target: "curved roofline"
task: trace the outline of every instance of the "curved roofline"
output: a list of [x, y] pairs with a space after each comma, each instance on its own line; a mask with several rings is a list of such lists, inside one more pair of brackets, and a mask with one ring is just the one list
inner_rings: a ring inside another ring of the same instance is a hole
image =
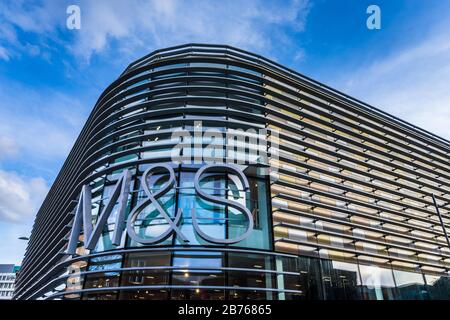
[[178, 45], [155, 50], [141, 58], [129, 64], [125, 71], [121, 74], [119, 78], [142, 65], [144, 61], [149, 60], [167, 52], [190, 48], [194, 49], [199, 48], [211, 49], [216, 48], [249, 56], [261, 63], [267, 65], [284, 74], [301, 80], [327, 91], [327, 93], [337, 96], [351, 102], [366, 111], [373, 112], [380, 116], [389, 120], [397, 122], [405, 126], [409, 129], [415, 130], [436, 142], [443, 144], [447, 147], [450, 147], [450, 140], [444, 138], [384, 111], [367, 103], [331, 87], [309, 77], [294, 70], [284, 66], [274, 61], [260, 55], [238, 48], [225, 44], [187, 43], [186, 44]]

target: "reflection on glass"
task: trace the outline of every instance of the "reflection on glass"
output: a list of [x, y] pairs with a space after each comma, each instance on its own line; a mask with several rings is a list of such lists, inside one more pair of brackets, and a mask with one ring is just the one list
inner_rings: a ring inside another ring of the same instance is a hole
[[[268, 200], [268, 187], [266, 179], [262, 178], [256, 178], [253, 177], [249, 178], [250, 192], [246, 194], [241, 192], [243, 203], [250, 211], [252, 215], [254, 223], [254, 229], [248, 237], [242, 241], [233, 245], [237, 247], [243, 247], [265, 249], [271, 249], [271, 226], [269, 226], [269, 216], [268, 211], [270, 207]], [[243, 227], [239, 227], [239, 234], [245, 231]]]
[[370, 300], [392, 300], [396, 298], [395, 285], [391, 269], [382, 268], [375, 266], [360, 265], [360, 270], [363, 289], [364, 298]]
[[117, 287], [119, 282], [120, 271], [107, 271], [110, 270], [115, 270], [121, 268], [122, 260], [122, 255], [111, 255], [109, 256], [102, 256], [91, 259], [88, 271], [105, 271], [87, 274], [85, 280], [84, 289], [94, 288]]
[[230, 267], [251, 269], [266, 270], [273, 270], [274, 264], [274, 259], [272, 256], [266, 255], [247, 253], [240, 253], [230, 252], [228, 255], [228, 266]]
[[[67, 277], [65, 290], [69, 293], [71, 291], [77, 291], [83, 288], [84, 277], [79, 275], [82, 272], [86, 271], [87, 261], [83, 260], [72, 263], [67, 267], [68, 279]], [[79, 299], [81, 295], [77, 294], [68, 294], [63, 297], [66, 299]]]
[[[193, 227], [192, 214], [192, 210], [195, 210], [199, 227], [203, 232], [212, 237], [226, 239], [226, 208], [222, 205], [216, 205], [210, 202], [204, 200], [197, 196], [194, 187], [194, 180], [195, 172], [182, 172], [180, 176], [180, 188], [178, 200], [178, 208], [182, 210], [183, 214], [183, 221], [181, 227], [181, 231], [188, 239], [190, 245], [200, 244], [205, 245], [211, 244], [200, 237]], [[200, 185], [203, 191], [211, 195], [225, 198], [226, 181], [223, 177], [216, 175], [209, 175], [201, 180]], [[181, 240], [177, 239], [177, 244], [181, 244]]]
[[144, 289], [142, 290], [124, 290], [120, 292], [120, 300], [166, 300], [168, 297], [168, 290], [164, 289], [156, 290]]
[[256, 290], [242, 290], [236, 289], [234, 290], [230, 290], [228, 293], [228, 299], [231, 300], [273, 300], [275, 296], [272, 292], [268, 292]]
[[321, 260], [322, 270], [322, 277], [325, 299], [330, 300], [357, 300], [362, 299], [359, 284], [360, 286], [360, 281], [358, 271], [358, 266], [355, 264], [337, 261], [325, 260]]
[[173, 262], [173, 266], [185, 269], [192, 268], [200, 269], [205, 267], [205, 270], [210, 269], [216, 269], [220, 268], [224, 265], [223, 258], [223, 254], [219, 252], [199, 251], [180, 251], [174, 253]]
[[434, 275], [429, 274], [425, 275], [427, 291], [430, 299], [437, 300], [450, 300], [450, 277], [441, 275]]
[[224, 272], [220, 271], [213, 270], [208, 272], [195, 270], [174, 270], [172, 280], [172, 285], [197, 286], [224, 286], [225, 284], [224, 279], [225, 281]]
[[408, 272], [394, 269], [393, 271], [395, 280], [400, 298], [404, 300], [421, 300], [425, 299], [426, 295], [424, 284], [424, 279], [422, 273]]
[[318, 259], [306, 257], [293, 258], [287, 257], [278, 257], [276, 260], [276, 267], [278, 271], [290, 272], [292, 274], [277, 274], [277, 286], [279, 289], [294, 290], [299, 292], [279, 292], [279, 299], [288, 300], [313, 300], [322, 299], [320, 275], [320, 265]]
[[98, 292], [84, 293], [82, 299], [85, 300], [116, 300], [117, 298], [117, 291], [112, 291], [108, 292]]
[[228, 277], [229, 285], [235, 287], [241, 287], [264, 288], [274, 288], [275, 286], [276, 275], [273, 273], [256, 272], [242, 271], [228, 271]]
[[126, 255], [124, 266], [126, 268], [141, 268], [136, 270], [124, 271], [122, 275], [122, 286], [131, 286], [138, 285], [136, 286], [149, 285], [164, 285], [169, 283], [170, 270], [164, 267], [170, 266], [170, 252], [144, 252], [142, 253], [131, 253]]
[[[142, 238], [151, 238], [156, 237], [164, 233], [170, 226], [167, 221], [156, 208], [154, 204], [150, 203], [138, 215], [134, 223], [134, 228], [138, 236]], [[176, 189], [172, 187], [167, 193], [156, 200], [161, 206], [163, 210], [167, 213], [169, 217], [174, 217], [175, 211], [175, 195]], [[162, 186], [168, 182], [169, 178], [168, 174], [154, 174], [148, 178], [147, 183], [151, 193], [154, 193], [161, 189]], [[142, 181], [140, 181], [137, 203], [139, 203], [147, 198], [142, 185]], [[166, 239], [158, 243], [164, 245], [164, 244], [168, 245], [172, 243], [172, 236], [170, 236]], [[130, 245], [128, 246], [143, 246], [141, 244], [129, 239]]]
[[224, 300], [225, 297], [225, 293], [223, 289], [211, 289], [198, 288], [194, 289], [175, 289], [171, 291], [171, 299], [176, 300]]
[[[93, 251], [91, 252], [102, 252], [104, 251], [119, 248], [112, 243], [113, 232], [115, 228], [116, 219], [117, 215], [117, 211], [119, 207], [118, 203], [116, 203], [113, 208], [108, 218], [103, 231]], [[92, 199], [93, 203], [93, 209], [92, 213], [95, 221], [97, 220], [99, 215], [108, 203], [116, 186], [116, 181], [113, 181], [114, 184], [104, 186], [102, 194], [99, 194], [99, 196]], [[127, 211], [129, 211], [131, 204], [131, 195], [129, 195], [127, 203]], [[121, 238], [125, 238], [125, 233], [123, 233]], [[117, 180], [117, 177], [113, 178]], [[130, 186], [133, 186], [132, 182]]]

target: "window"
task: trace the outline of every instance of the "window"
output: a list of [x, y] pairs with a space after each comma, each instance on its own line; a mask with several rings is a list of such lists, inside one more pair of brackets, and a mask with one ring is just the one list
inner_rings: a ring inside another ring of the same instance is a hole
[[[107, 271], [109, 270], [113, 270], [121, 267], [122, 255], [112, 255], [110, 256], [104, 256], [92, 258], [88, 269], [90, 271], [100, 271], [95, 273], [89, 274], [86, 277], [84, 288], [96, 288], [113, 287], [117, 287], [120, 273], [117, 271]], [[115, 299], [116, 293], [112, 292], [113, 293], [100, 293], [92, 295], [87, 293], [83, 295], [83, 299], [93, 299], [104, 300]]]
[[[298, 273], [296, 275], [292, 274], [277, 275], [278, 289], [295, 290], [300, 292], [296, 293], [291, 293], [287, 292], [279, 293], [279, 298], [289, 300], [314, 300], [323, 299], [323, 296], [321, 288], [320, 273], [320, 265], [318, 259], [305, 257], [294, 258], [286, 257], [277, 257], [276, 264], [277, 271], [292, 272]], [[281, 285], [280, 280], [283, 279], [282, 289], [280, 286]]]
[[360, 288], [361, 281], [360, 280], [358, 270], [358, 266], [355, 264], [343, 262], [327, 260], [321, 260], [322, 270], [322, 277], [325, 299], [330, 300], [357, 300], [362, 299]]
[[424, 279], [422, 273], [408, 272], [394, 269], [393, 271], [395, 280], [400, 298], [404, 300], [422, 300], [425, 298], [425, 294]]
[[450, 300], [450, 277], [441, 275], [437, 275], [425, 274], [426, 286], [429, 298], [435, 300]]
[[391, 269], [382, 268], [375, 266], [364, 265], [360, 265], [361, 280], [362, 282], [364, 298], [370, 300], [392, 300], [396, 298], [395, 289], [395, 284], [393, 276]]
[[[124, 264], [124, 268], [143, 268], [139, 270], [124, 271], [122, 274], [121, 286], [132, 286], [137, 285], [142, 286], [161, 285], [168, 284], [169, 280], [169, 269], [164, 267], [170, 266], [170, 259], [171, 255], [170, 252], [145, 252], [141, 253], [131, 253], [126, 255]], [[154, 268], [152, 269], [144, 269], [146, 268]]]

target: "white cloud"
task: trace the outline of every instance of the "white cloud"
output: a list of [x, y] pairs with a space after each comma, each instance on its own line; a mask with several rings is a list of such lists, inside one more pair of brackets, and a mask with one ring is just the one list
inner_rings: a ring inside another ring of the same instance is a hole
[[305, 59], [306, 55], [305, 51], [304, 49], [300, 49], [294, 54], [293, 59], [294, 61], [299, 62], [303, 61]]
[[178, 1], [174, 0], [156, 1], [131, 0], [126, 2], [120, 1], [91, 1], [81, 2], [80, 6], [82, 14], [82, 30], [78, 33], [77, 42], [74, 48], [76, 54], [89, 58], [92, 53], [100, 52], [106, 48], [111, 41], [120, 40], [120, 47], [126, 51], [132, 51], [136, 49], [143, 49], [147, 51], [154, 46], [159, 47], [188, 42], [221, 42], [246, 48], [251, 47], [255, 49], [270, 48], [272, 44], [271, 31], [278, 26], [288, 26], [298, 31], [303, 30], [308, 8], [307, 1], [303, 0], [292, 1], [281, 6], [277, 3], [257, 0], [220, 2], [216, 1]]
[[[14, 48], [22, 52], [26, 52], [26, 45], [19, 42], [15, 33], [14, 28], [39, 34], [48, 40], [62, 41], [57, 35], [69, 35], [70, 40], [64, 43], [68, 50], [88, 63], [92, 55], [102, 53], [113, 44], [124, 60], [128, 61], [156, 48], [189, 42], [219, 42], [257, 51], [270, 51], [279, 38], [286, 34], [283, 28], [298, 32], [303, 31], [309, 9], [308, 0], [292, 0], [281, 5], [278, 1], [256, 0], [239, 1], [233, 0], [227, 2], [200, 0], [195, 1], [177, 0], [130, 0], [126, 1], [116, 0], [102, 0], [90, 1], [84, 0], [77, 3], [81, 10], [81, 30], [71, 31], [65, 29], [66, 10], [64, 2], [41, 2], [37, 5], [28, 5], [22, 1], [0, 5], [0, 10], [3, 14], [5, 29], [10, 31], [3, 36], [4, 41], [15, 44]], [[0, 42], [2, 37], [0, 32]]]
[[0, 160], [5, 158], [10, 157], [17, 155], [18, 151], [18, 150], [17, 146], [15, 142], [12, 138], [4, 136], [0, 136]]
[[10, 57], [8, 52], [7, 49], [1, 46], [0, 47], [0, 59], [2, 59], [6, 61], [9, 61]]
[[413, 124], [445, 138], [450, 140], [450, 35], [448, 26], [441, 25], [436, 27], [428, 38], [418, 43], [412, 44], [390, 55], [380, 57], [370, 65], [364, 68], [348, 72], [334, 82], [334, 86], [349, 94], [359, 98], [366, 102]]
[[18, 224], [13, 222], [1, 221], [0, 219], [0, 233], [2, 237], [2, 241], [0, 243], [0, 263], [21, 265], [21, 263], [26, 249], [27, 243], [26, 241], [20, 240], [17, 238], [24, 236], [29, 237], [32, 227], [32, 223], [24, 224]]
[[51, 1], [32, 2], [24, 0], [13, 1], [0, 4], [0, 8], [3, 16], [9, 22], [27, 32], [34, 32], [41, 33], [53, 31], [55, 26], [59, 21], [63, 21], [62, 19], [58, 19], [58, 7]]
[[35, 215], [44, 198], [48, 191], [48, 188], [44, 179], [38, 177], [30, 178], [19, 176], [17, 173], [0, 170], [0, 220], [4, 220], [16, 222], [21, 222], [26, 221]]
[[78, 134], [84, 122], [86, 113], [90, 106], [83, 106], [81, 102], [75, 98], [57, 91], [45, 90], [35, 90], [19, 84], [6, 82], [0, 89], [0, 160], [2, 157], [2, 149], [5, 148], [5, 155], [20, 154], [21, 158], [27, 161], [61, 159], [66, 157]]
[[[19, 0], [8, 2], [0, 2], [0, 59], [8, 61], [12, 58], [20, 57], [23, 54], [28, 54], [33, 56], [41, 54], [45, 57], [48, 53], [39, 49], [38, 44], [42, 42], [46, 39], [55, 42], [59, 42], [55, 32], [61, 27], [64, 21], [62, 14], [59, 13], [61, 3], [57, 5], [52, 1], [31, 2], [24, 0]], [[18, 35], [18, 29], [24, 32], [38, 34], [37, 44], [32, 44], [21, 41]], [[47, 45], [42, 43], [42, 47], [47, 49]]]

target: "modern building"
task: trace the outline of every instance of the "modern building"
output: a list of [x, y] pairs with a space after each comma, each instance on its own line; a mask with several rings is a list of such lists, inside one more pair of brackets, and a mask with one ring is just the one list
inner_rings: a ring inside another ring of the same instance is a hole
[[12, 299], [13, 295], [16, 277], [16, 274], [20, 268], [20, 267], [16, 266], [13, 264], [0, 264], [0, 300], [8, 300]]
[[15, 299], [346, 299], [450, 299], [450, 245], [447, 232], [450, 227], [450, 142], [260, 56], [233, 47], [218, 45], [189, 44], [156, 51], [132, 63], [101, 95], [37, 215], [16, 287]]

